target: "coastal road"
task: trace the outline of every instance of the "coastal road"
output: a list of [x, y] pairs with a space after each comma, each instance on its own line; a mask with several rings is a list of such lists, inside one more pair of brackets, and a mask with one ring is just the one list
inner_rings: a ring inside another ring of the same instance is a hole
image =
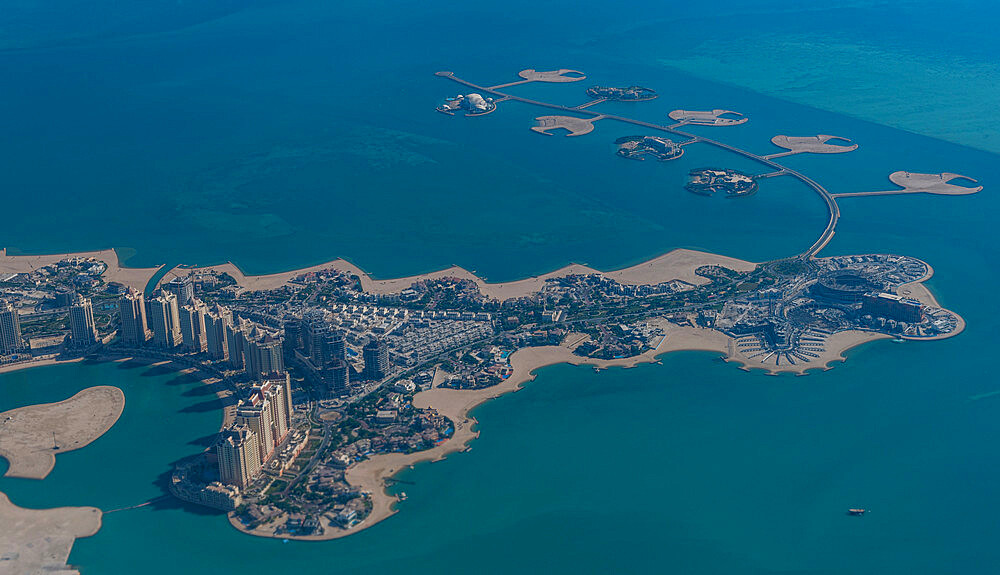
[[598, 119], [608, 119], [661, 131], [688, 138], [695, 141], [721, 148], [745, 157], [772, 168], [777, 172], [794, 177], [815, 191], [825, 203], [828, 213], [828, 223], [821, 235], [809, 248], [796, 256], [806, 259], [815, 257], [833, 238], [840, 215], [839, 207], [834, 196], [821, 185], [802, 173], [777, 163], [768, 157], [756, 154], [728, 144], [676, 129], [682, 124], [667, 126], [620, 116], [604, 114], [579, 107], [570, 107], [516, 96], [498, 91], [497, 88], [513, 85], [518, 83], [497, 86], [493, 88], [481, 86], [460, 78], [451, 72], [437, 72], [436, 75], [444, 77], [478, 91], [488, 93], [502, 100], [511, 100], [565, 112], [591, 116], [594, 121]]

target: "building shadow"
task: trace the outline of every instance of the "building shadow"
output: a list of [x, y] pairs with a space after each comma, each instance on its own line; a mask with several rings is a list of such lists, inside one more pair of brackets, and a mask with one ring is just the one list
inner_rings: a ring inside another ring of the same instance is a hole
[[231, 396], [224, 398], [215, 398], [205, 401], [192, 404], [180, 410], [183, 413], [201, 413], [219, 410], [237, 404], [237, 399]]

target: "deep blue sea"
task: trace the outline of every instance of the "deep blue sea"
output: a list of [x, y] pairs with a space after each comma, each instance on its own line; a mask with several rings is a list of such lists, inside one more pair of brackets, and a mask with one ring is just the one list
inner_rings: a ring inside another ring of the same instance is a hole
[[[575, 106], [590, 84], [645, 84], [661, 93], [653, 102], [592, 108], [659, 122], [673, 109], [733, 109], [752, 118], [739, 128], [701, 128], [698, 133], [762, 153], [774, 153], [773, 134], [849, 136], [862, 147], [852, 154], [784, 159], [835, 192], [889, 189], [891, 171], [958, 172], [978, 179], [986, 191], [970, 197], [912, 196], [844, 199], [837, 236], [823, 255], [889, 251], [923, 258], [937, 270], [929, 284], [941, 303], [966, 317], [969, 329], [955, 339], [930, 343], [876, 343], [851, 351], [847, 364], [805, 377], [770, 377], [740, 371], [705, 353], [678, 353], [630, 371], [550, 366], [525, 390], [478, 409], [483, 434], [471, 451], [407, 472], [409, 498], [398, 515], [353, 537], [325, 543], [285, 543], [240, 535], [222, 517], [168, 504], [109, 514], [97, 536], [77, 542], [70, 560], [85, 574], [281, 572], [352, 573], [477, 571], [491, 573], [993, 573], [1000, 567], [996, 443], [1000, 419], [1000, 387], [992, 363], [998, 323], [995, 217], [999, 204], [996, 8], [984, 2], [832, 2], [821, 9], [789, 2], [469, 3], [271, 1], [121, 2], [77, 0], [56, 6], [10, 1], [0, 16], [0, 192], [4, 213], [0, 244], [28, 254], [119, 247], [130, 265], [234, 261], [249, 273], [279, 272], [343, 256], [380, 278], [460, 264], [495, 281], [525, 277], [577, 261], [608, 270], [634, 264], [676, 247], [692, 247], [757, 261], [799, 253], [825, 226], [824, 206], [809, 189], [786, 177], [764, 181], [758, 194], [738, 202], [684, 192], [687, 170], [708, 165], [758, 171], [758, 166], [698, 143], [676, 162], [628, 162], [614, 156], [614, 138], [643, 131], [605, 121], [580, 139], [530, 133], [533, 118], [552, 112], [509, 101], [491, 115], [474, 119], [439, 115], [432, 108], [461, 88], [432, 74], [443, 69], [486, 85], [516, 80], [519, 69], [575, 68], [589, 74], [585, 83], [518, 86], [510, 92]], [[110, 382], [126, 391], [126, 414], [108, 434], [83, 450], [63, 455], [46, 481], [0, 480], [0, 489], [22, 506], [93, 505], [110, 510], [154, 497], [171, 462], [198, 449], [222, 419], [208, 395], [178, 376], [117, 364], [82, 364], [0, 375], [0, 409], [65, 398], [83, 387]], [[874, 509], [861, 520], [843, 514], [856, 504]]]

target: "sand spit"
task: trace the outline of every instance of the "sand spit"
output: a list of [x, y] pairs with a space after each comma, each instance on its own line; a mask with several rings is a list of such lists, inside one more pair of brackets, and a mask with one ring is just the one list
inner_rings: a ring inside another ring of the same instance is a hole
[[39, 268], [56, 263], [61, 260], [74, 257], [87, 258], [93, 258], [103, 262], [107, 265], [107, 269], [102, 276], [106, 281], [120, 283], [141, 291], [160, 268], [135, 268], [123, 267], [116, 251], [112, 249], [98, 251], [44, 255], [26, 255], [16, 256], [8, 255], [6, 248], [0, 250], [0, 275], [12, 273], [29, 273]]
[[5, 476], [38, 479], [44, 479], [55, 465], [57, 454], [82, 448], [98, 438], [106, 432], [116, 423], [124, 408], [126, 398], [119, 388], [111, 386], [95, 386], [81, 391], [70, 398], [56, 403], [31, 405], [0, 413], [0, 455], [9, 461], [10, 465]]
[[361, 278], [362, 287], [367, 293], [388, 294], [398, 293], [410, 287], [414, 282], [449, 277], [463, 278], [475, 282], [486, 296], [502, 300], [527, 296], [540, 290], [548, 279], [563, 277], [576, 274], [599, 274], [624, 284], [634, 285], [655, 284], [676, 279], [696, 285], [704, 285], [709, 281], [693, 272], [702, 265], [718, 265], [745, 272], [754, 270], [756, 264], [739, 259], [686, 249], [676, 249], [649, 261], [616, 271], [603, 272], [581, 264], [572, 264], [555, 271], [539, 276], [511, 282], [489, 283], [463, 268], [455, 266], [442, 270], [420, 275], [394, 279], [375, 280], [357, 266], [341, 259], [303, 269], [269, 275], [247, 276], [235, 265], [231, 263], [201, 268], [176, 268], [165, 274], [161, 282], [192, 272], [224, 272], [233, 277], [242, 288], [250, 290], [266, 290], [278, 288], [293, 278], [304, 273], [330, 269], [352, 273]]
[[75, 539], [95, 535], [101, 526], [102, 512], [95, 507], [67, 507], [39, 510], [21, 508], [11, 503], [5, 494], [0, 493], [0, 545], [0, 573], [38, 575], [45, 574], [68, 575], [79, 575], [78, 571], [66, 565]]

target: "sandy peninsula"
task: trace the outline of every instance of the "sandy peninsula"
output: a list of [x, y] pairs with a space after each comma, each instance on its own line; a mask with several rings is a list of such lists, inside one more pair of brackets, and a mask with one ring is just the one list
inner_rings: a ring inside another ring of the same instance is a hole
[[279, 288], [295, 277], [305, 273], [331, 269], [355, 274], [360, 278], [362, 287], [366, 292], [378, 294], [390, 294], [399, 293], [418, 281], [454, 277], [470, 280], [476, 283], [484, 295], [503, 301], [533, 294], [541, 289], [547, 280], [577, 274], [599, 274], [624, 284], [635, 285], [654, 284], [674, 280], [680, 280], [695, 285], [707, 284], [709, 280], [693, 273], [702, 265], [718, 265], [744, 272], [755, 270], [756, 264], [739, 259], [686, 249], [676, 249], [649, 261], [619, 270], [606, 272], [578, 264], [573, 264], [543, 275], [510, 282], [488, 283], [471, 272], [457, 266], [425, 274], [393, 279], [377, 280], [355, 265], [343, 259], [339, 259], [307, 268], [269, 275], [247, 276], [233, 263], [197, 268], [175, 268], [164, 275], [161, 282], [190, 273], [226, 273], [233, 277], [239, 286], [248, 290], [267, 290]]
[[124, 408], [126, 398], [119, 388], [111, 386], [96, 386], [85, 389], [68, 399], [55, 403], [26, 406], [0, 413], [0, 455], [11, 464], [5, 476], [38, 479], [44, 479], [54, 467], [57, 454], [82, 448], [98, 438], [110, 429], [118, 420]]
[[38, 574], [79, 575], [78, 571], [66, 565], [75, 539], [91, 536], [97, 533], [101, 526], [102, 511], [93, 507], [68, 507], [39, 510], [21, 508], [11, 503], [5, 494], [0, 493], [0, 552], [0, 574]]
[[39, 268], [54, 264], [61, 260], [76, 257], [87, 259], [93, 258], [106, 264], [108, 269], [101, 275], [106, 281], [120, 283], [141, 291], [160, 268], [137, 268], [123, 267], [116, 251], [112, 249], [88, 252], [67, 253], [46, 255], [8, 255], [6, 248], [0, 250], [0, 275], [15, 273], [29, 273]]

